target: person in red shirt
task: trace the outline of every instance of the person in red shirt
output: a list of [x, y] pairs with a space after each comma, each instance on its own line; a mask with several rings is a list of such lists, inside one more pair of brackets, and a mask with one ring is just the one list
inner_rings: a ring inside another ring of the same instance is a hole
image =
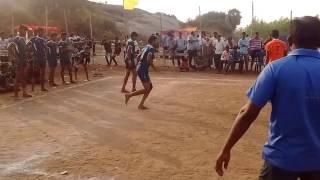
[[271, 33], [272, 39], [272, 40], [266, 44], [265, 49], [266, 50], [267, 64], [280, 59], [286, 56], [288, 51], [288, 47], [286, 43], [279, 39], [279, 31], [277, 30], [272, 30], [272, 35]]

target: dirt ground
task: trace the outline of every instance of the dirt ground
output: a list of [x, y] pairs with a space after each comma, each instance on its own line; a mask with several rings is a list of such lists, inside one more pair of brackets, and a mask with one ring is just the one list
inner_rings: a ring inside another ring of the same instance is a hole
[[[219, 178], [214, 171], [215, 159], [240, 108], [246, 101], [245, 92], [255, 80], [256, 75], [219, 75], [212, 72], [197, 72], [181, 73], [171, 68], [162, 67], [159, 72], [152, 72], [151, 77], [154, 85], [154, 89], [146, 103], [150, 110], [144, 111], [138, 111], [137, 106], [141, 97], [133, 98], [127, 107], [124, 104], [124, 98], [120, 91], [123, 75], [123, 67], [109, 68], [99, 65], [92, 65], [90, 69], [91, 81], [52, 89], [47, 93], [36, 92], [31, 99], [14, 101], [10, 94], [0, 95], [0, 180], [7, 180], [64, 180], [76, 180], [80, 179], [101, 180], [213, 180], [217, 179], [234, 180], [243, 180], [256, 179], [262, 162], [261, 157], [261, 149], [267, 135], [268, 117], [269, 107], [263, 112], [247, 134], [233, 150], [231, 163], [225, 177]], [[98, 72], [104, 75], [100, 77], [92, 77]]]

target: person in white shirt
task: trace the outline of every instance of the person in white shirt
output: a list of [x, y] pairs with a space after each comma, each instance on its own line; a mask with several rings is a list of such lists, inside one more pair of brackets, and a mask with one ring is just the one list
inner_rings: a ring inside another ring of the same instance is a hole
[[195, 69], [195, 67], [196, 66], [192, 65], [192, 61], [197, 57], [197, 45], [199, 41], [200, 40], [196, 37], [195, 32], [191, 32], [191, 34], [188, 38], [188, 43], [187, 47], [188, 51], [189, 62], [189, 66], [193, 69]]
[[217, 73], [221, 73], [222, 69], [221, 61], [221, 57], [226, 46], [226, 42], [222, 40], [220, 35], [219, 34], [218, 38], [214, 44], [215, 46], [215, 51], [214, 60], [216, 68], [216, 70], [219, 72]]
[[6, 33], [2, 32], [0, 34], [0, 61], [7, 61], [8, 59], [8, 51], [7, 46], [8, 48], [8, 43], [9, 43], [7, 39], [5, 39], [5, 34]]

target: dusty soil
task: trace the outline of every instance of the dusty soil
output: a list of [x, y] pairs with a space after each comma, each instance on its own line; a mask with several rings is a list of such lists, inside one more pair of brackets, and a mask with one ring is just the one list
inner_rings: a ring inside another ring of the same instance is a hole
[[[49, 93], [35, 92], [33, 99], [13, 101], [11, 94], [0, 95], [0, 179], [9, 180], [23, 179], [59, 180], [63, 179], [122, 180], [210, 180], [218, 179], [239, 180], [256, 179], [262, 162], [261, 157], [261, 149], [267, 135], [268, 115], [270, 108], [266, 109], [233, 151], [231, 164], [224, 178], [218, 178], [214, 171], [215, 158], [224, 142], [228, 132], [239, 109], [246, 101], [245, 93], [256, 77], [255, 75], [218, 75], [211, 72], [198, 72], [180, 73], [170, 68], [161, 68], [160, 72], [150, 74], [155, 87], [146, 104], [151, 109], [143, 112], [136, 109], [141, 97], [133, 98], [127, 107], [124, 104], [124, 96], [119, 92], [122, 82], [123, 66], [111, 69], [100, 65], [93, 65], [90, 69], [92, 81], [51, 89]], [[92, 77], [95, 72], [103, 73], [103, 77]]]

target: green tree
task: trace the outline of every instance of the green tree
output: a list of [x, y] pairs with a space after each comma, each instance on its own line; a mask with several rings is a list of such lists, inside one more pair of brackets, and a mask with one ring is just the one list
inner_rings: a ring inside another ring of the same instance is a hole
[[255, 32], [259, 32], [260, 35], [265, 39], [269, 37], [269, 35], [273, 29], [276, 29], [280, 31], [280, 35], [287, 35], [289, 34], [290, 20], [289, 18], [280, 18], [280, 19], [270, 22], [269, 23], [262, 20], [260, 20], [254, 21], [254, 23], [244, 28], [240, 29], [239, 28], [239, 32], [243, 32], [242, 31], [246, 32], [250, 34], [252, 30], [253, 34]]
[[[223, 12], [218, 12], [212, 11], [202, 15], [201, 17], [202, 25], [202, 29], [206, 30], [207, 31], [217, 31], [221, 34], [226, 35], [232, 34], [236, 29], [236, 27], [240, 24], [241, 20], [241, 13], [239, 10], [235, 9], [230, 9], [227, 14]], [[188, 20], [188, 22], [184, 25], [187, 26], [192, 26], [200, 28], [199, 27], [200, 17], [195, 18], [197, 19], [192, 20]]]

